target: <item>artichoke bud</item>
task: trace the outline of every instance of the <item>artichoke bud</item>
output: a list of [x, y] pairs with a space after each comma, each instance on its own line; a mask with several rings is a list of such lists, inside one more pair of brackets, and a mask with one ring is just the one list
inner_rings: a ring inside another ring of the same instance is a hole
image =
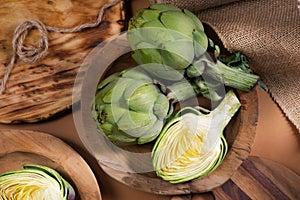
[[[151, 141], [157, 137], [166, 119], [173, 111], [171, 102], [185, 100], [196, 95], [194, 89], [188, 81], [184, 79], [183, 73], [171, 68], [168, 69], [180, 80], [179, 82], [167, 81], [168, 85], [164, 85], [157, 80], [153, 80], [151, 72], [155, 71], [155, 69], [161, 69], [162, 71], [168, 68], [164, 65], [152, 63], [131, 69], [123, 71], [117, 76], [98, 90], [92, 108], [92, 115], [97, 122], [97, 126], [103, 130], [103, 133], [111, 138], [111, 141], [120, 144], [126, 144], [126, 140], [132, 142], [134, 137], [136, 142], [140, 144]], [[116, 135], [123, 135], [118, 140]], [[167, 72], [164, 76], [168, 76]]]
[[[135, 24], [129, 26], [128, 40], [134, 52], [132, 56], [138, 64], [155, 63], [163, 64], [179, 70], [185, 69], [191, 64], [193, 60], [199, 58], [207, 50], [208, 40], [201, 22], [194, 14], [189, 11], [180, 9], [176, 7], [167, 5], [157, 4], [153, 4], [147, 9], [143, 9], [130, 20], [130, 24]], [[134, 18], [143, 18], [140, 21]]]

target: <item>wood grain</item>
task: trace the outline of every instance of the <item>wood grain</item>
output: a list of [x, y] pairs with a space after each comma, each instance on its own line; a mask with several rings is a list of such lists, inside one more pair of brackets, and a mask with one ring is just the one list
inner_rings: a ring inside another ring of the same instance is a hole
[[300, 199], [300, 177], [295, 173], [289, 169], [284, 166], [272, 161], [266, 159], [255, 157], [250, 157], [244, 161], [242, 165], [232, 177], [232, 178], [220, 187], [212, 191], [216, 199], [224, 200], [228, 199], [235, 200], [244, 200], [251, 199], [255, 200], [266, 199], [278, 199], [282, 200], [289, 199]]
[[[46, 119], [69, 108], [72, 104], [72, 97], [73, 85], [77, 72], [85, 58], [93, 48], [106, 39], [121, 32], [124, 25], [124, 17], [123, 2], [106, 10], [104, 17], [104, 21], [97, 27], [89, 29], [76, 33], [64, 34], [51, 32], [48, 34], [49, 40], [49, 49], [45, 58], [34, 64], [26, 64], [18, 59], [8, 80], [6, 92], [0, 96], [0, 122], [5, 123], [34, 122]], [[103, 5], [112, 0], [103, 0], [99, 1], [93, 0], [68, 0], [28, 1], [0, 0], [0, 7], [0, 78], [1, 80], [12, 55], [12, 47], [11, 42], [15, 28], [26, 19], [38, 19], [47, 25], [56, 27], [67, 28], [71, 28], [80, 24], [90, 22], [95, 22], [99, 11]], [[37, 44], [40, 36], [37, 30], [32, 30], [25, 42], [28, 47]]]
[[101, 195], [99, 186], [93, 173], [82, 157], [69, 146], [59, 139], [55, 137], [42, 132], [22, 130], [8, 130], [2, 129], [0, 132], [1, 137], [0, 140], [0, 174], [7, 171], [22, 169], [23, 164], [37, 164], [47, 166], [56, 170], [68, 181], [71, 183], [75, 190], [77, 196], [76, 200], [89, 200], [94, 199], [101, 200]]

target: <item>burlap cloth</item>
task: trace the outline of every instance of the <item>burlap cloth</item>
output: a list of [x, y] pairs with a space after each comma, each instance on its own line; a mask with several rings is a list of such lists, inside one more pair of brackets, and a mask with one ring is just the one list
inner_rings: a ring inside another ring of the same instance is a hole
[[218, 35], [224, 45], [230, 52], [241, 51], [249, 59], [252, 69], [258, 74], [269, 89], [271, 95], [275, 101], [290, 120], [300, 132], [300, 11], [297, 0], [222, 0], [224, 1], [216, 0], [188, 0], [184, 1], [178, 0], [152, 0], [151, 3], [163, 3], [175, 5], [179, 7], [188, 9], [197, 14], [200, 20], [210, 25]]

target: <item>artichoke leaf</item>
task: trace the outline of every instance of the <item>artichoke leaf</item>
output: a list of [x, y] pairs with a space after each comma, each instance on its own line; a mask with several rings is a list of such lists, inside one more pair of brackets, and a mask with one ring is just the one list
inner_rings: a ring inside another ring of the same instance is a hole
[[183, 12], [189, 17], [191, 18], [189, 19], [192, 19], [196, 27], [197, 32], [198, 31], [202, 31], [203, 33], [204, 29], [203, 25], [202, 23], [197, 16], [190, 11], [186, 9], [183, 9]]
[[137, 141], [139, 145], [140, 144], [144, 144], [152, 141], [160, 134], [161, 130], [162, 129], [164, 125], [164, 121], [160, 120], [157, 120], [153, 126], [148, 129], [144, 135], [140, 136]]
[[165, 95], [161, 94], [159, 94], [157, 99], [156, 99], [155, 103], [153, 107], [153, 112], [156, 117], [160, 120], [164, 120], [168, 115], [170, 105], [169, 101]]
[[147, 112], [145, 113], [128, 110], [119, 120], [117, 123], [119, 130], [120, 130], [133, 137], [139, 137], [143, 135], [149, 128], [151, 126], [154, 124], [157, 118], [154, 115]]
[[181, 12], [169, 10], [161, 13], [160, 20], [163, 25], [165, 28], [173, 30], [184, 35], [192, 37], [192, 33], [196, 28], [196, 27], [192, 19], [191, 19], [183, 13]]
[[150, 84], [146, 84], [142, 82], [136, 81], [136, 85], [134, 84], [130, 85], [124, 92], [124, 98], [128, 103], [128, 108], [135, 111], [148, 112], [152, 111], [153, 107], [153, 105], [155, 102], [158, 96], [158, 94], [157, 90], [154, 85]]
[[174, 6], [165, 4], [152, 4], [148, 7], [153, 10], [166, 11], [172, 10], [175, 11], [180, 11], [182, 10]]

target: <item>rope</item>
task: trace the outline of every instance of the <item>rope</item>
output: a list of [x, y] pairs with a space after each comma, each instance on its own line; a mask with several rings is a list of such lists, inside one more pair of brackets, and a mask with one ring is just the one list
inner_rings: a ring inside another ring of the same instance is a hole
[[[3, 94], [6, 88], [6, 85], [17, 58], [19, 58], [26, 63], [32, 64], [36, 62], [46, 55], [48, 48], [48, 31], [63, 33], [73, 33], [81, 31], [87, 28], [92, 28], [96, 27], [101, 23], [106, 9], [119, 3], [122, 0], [117, 0], [106, 4], [100, 9], [96, 22], [90, 23], [81, 24], [73, 28], [59, 28], [55, 27], [47, 26], [40, 21], [32, 19], [26, 20], [18, 26], [15, 30], [12, 42], [13, 51], [13, 55], [8, 66], [3, 78], [1, 82], [0, 94]], [[37, 47], [28, 47], [24, 46], [24, 41], [29, 32], [34, 28], [39, 30], [41, 34], [41, 38]]]

